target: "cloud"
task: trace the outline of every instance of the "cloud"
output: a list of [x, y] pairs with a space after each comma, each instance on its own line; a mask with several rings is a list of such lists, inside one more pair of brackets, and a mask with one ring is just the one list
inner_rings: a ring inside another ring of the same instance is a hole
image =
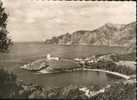
[[77, 2], [73, 1], [69, 2], [57, 1], [56, 2], [52, 1], [46, 1], [26, 0], [3, 0], [5, 6], [10, 15], [8, 21], [8, 30], [13, 34], [12, 36], [15, 41], [34, 41], [43, 40], [52, 36], [57, 35], [63, 34], [67, 32], [72, 32], [76, 30], [86, 29], [87, 30], [91, 30], [96, 28], [108, 22], [123, 24], [129, 23], [136, 20], [136, 3], [132, 1], [130, 2], [113, 2], [105, 2], [97, 1], [91, 2], [93, 1], [85, 2], [81, 2], [77, 1]]

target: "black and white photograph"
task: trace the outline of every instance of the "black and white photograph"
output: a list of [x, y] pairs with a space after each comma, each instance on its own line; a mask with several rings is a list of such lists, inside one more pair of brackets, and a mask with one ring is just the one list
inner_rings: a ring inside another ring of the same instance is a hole
[[84, 100], [90, 99], [91, 100], [136, 100], [136, 1], [76, 1], [40, 0], [0, 0], [0, 99], [6, 98], [11, 99], [58, 99], [69, 100], [73, 99]]

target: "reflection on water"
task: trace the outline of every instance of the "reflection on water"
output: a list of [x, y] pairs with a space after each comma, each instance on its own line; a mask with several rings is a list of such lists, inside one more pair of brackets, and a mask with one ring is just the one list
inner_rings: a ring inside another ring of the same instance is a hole
[[68, 46], [46, 45], [42, 43], [17, 43], [12, 46], [9, 53], [0, 53], [0, 67], [2, 67], [17, 74], [19, 79], [22, 79], [28, 82], [35, 82], [46, 87], [61, 86], [65, 86], [69, 84], [75, 84], [79, 85], [90, 84], [101, 84], [103, 85], [107, 83], [108, 79], [107, 75], [104, 73], [87, 71], [81, 72], [63, 73], [46, 75], [42, 75], [19, 69], [19, 66], [28, 63], [33, 60], [37, 59], [43, 56], [46, 56], [46, 54], [50, 53], [51, 55], [66, 58], [85, 57], [97, 54], [102, 54], [115, 52], [120, 53], [125, 52], [123, 51], [127, 49], [121, 48], [123, 49], [116, 47], [111, 48], [109, 47], [105, 47], [87, 46]]

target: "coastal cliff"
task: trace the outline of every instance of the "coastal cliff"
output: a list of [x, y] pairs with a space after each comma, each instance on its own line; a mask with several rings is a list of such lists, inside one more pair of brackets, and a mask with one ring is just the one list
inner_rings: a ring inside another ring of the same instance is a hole
[[73, 32], [72, 34], [68, 33], [55, 37], [51, 38], [52, 39], [48, 39], [44, 42], [47, 44], [51, 44], [68, 45], [93, 45], [98, 46], [102, 45], [107, 46], [118, 46], [131, 47], [129, 46], [135, 47], [136, 39], [136, 22], [131, 22], [133, 23], [125, 24], [116, 24], [108, 23], [94, 30], [81, 30]]

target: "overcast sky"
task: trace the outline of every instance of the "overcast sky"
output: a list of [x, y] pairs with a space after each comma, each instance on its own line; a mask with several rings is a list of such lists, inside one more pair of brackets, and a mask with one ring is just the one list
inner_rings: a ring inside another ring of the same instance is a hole
[[136, 4], [134, 1], [126, 2], [127, 1], [121, 2], [120, 1], [116, 2], [117, 1], [109, 2], [105, 1], [105, 2], [93, 1], [87, 2], [81, 1], [83, 2], [77, 1], [67, 1], [65, 2], [61, 1], [57, 1], [27, 0], [2, 0], [7, 11], [9, 15], [8, 22], [8, 30], [11, 34], [10, 33], [11, 38], [15, 41], [43, 41], [48, 38], [69, 32], [71, 33], [77, 30], [92, 30], [106, 23], [126, 24], [132, 22], [136, 20]]

